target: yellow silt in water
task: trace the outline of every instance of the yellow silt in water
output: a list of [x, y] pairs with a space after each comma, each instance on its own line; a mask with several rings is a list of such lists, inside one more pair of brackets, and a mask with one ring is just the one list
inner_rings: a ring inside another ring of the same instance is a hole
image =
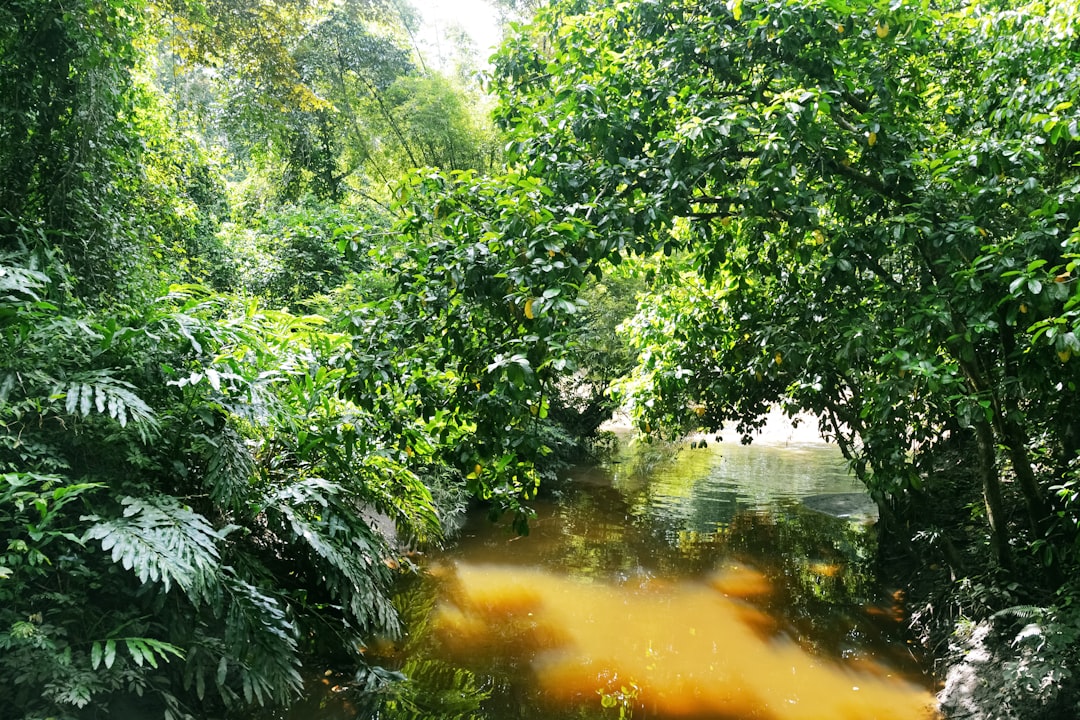
[[602, 582], [584, 582], [537, 568], [458, 563], [452, 591], [435, 618], [442, 645], [453, 655], [466, 656], [496, 646], [519, 654], [521, 661], [531, 663], [538, 687], [553, 701], [571, 705], [591, 697], [633, 687], [633, 703], [647, 709], [649, 718], [768, 718], [772, 720], [918, 720], [936, 717], [930, 692], [891, 676], [888, 668], [863, 659], [857, 670], [812, 654], [776, 630], [778, 623], [746, 601], [770, 592], [768, 580], [754, 569], [739, 565], [727, 566], [701, 581], [646, 583], [634, 588]]

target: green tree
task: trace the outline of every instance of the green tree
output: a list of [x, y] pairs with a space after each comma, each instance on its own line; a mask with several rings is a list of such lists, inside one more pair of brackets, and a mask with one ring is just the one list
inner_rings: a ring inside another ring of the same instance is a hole
[[[688, 249], [684, 286], [652, 301], [634, 330], [645, 361], [633, 393], [641, 423], [753, 427], [771, 402], [818, 414], [880, 500], [918, 488], [924, 476], [919, 452], [954, 430], [967, 427], [977, 440], [987, 515], [998, 560], [1009, 565], [1011, 534], [1041, 541], [1052, 516], [1047, 491], [1064, 479], [1065, 464], [1038, 461], [1043, 456], [1075, 457], [1075, 434], [1058, 418], [1076, 399], [1073, 265], [1078, 239], [1076, 9], [1071, 3], [1040, 3], [999, 9], [991, 3], [972, 2], [947, 11], [914, 3], [736, 2], [555, 3], [509, 41], [497, 60], [501, 123], [513, 132], [510, 162], [547, 179], [565, 207], [595, 224], [599, 253]], [[1002, 461], [1017, 480], [1027, 522], [1010, 528], [1001, 496]]]
[[428, 166], [446, 169], [488, 169], [496, 156], [486, 119], [470, 106], [480, 105], [475, 89], [428, 71], [409, 45], [414, 21], [409, 13], [372, 3], [303, 7], [284, 3], [271, 6], [282, 36], [268, 43], [232, 26], [233, 19], [196, 30], [189, 27], [191, 11], [175, 17], [169, 41], [160, 52], [174, 78], [166, 78], [168, 87], [200, 108], [200, 121], [207, 136], [226, 143], [236, 162], [269, 179], [279, 200], [296, 203], [311, 195], [321, 201], [343, 203], [352, 193], [388, 199], [390, 186], [412, 167]]
[[[282, 258], [261, 277], [223, 254], [218, 225], [228, 216], [220, 151], [206, 145], [220, 139], [219, 97], [200, 85], [201, 100], [161, 90], [150, 19], [169, 18], [200, 53], [230, 52], [225, 75], [274, 81], [307, 103], [287, 50], [297, 36], [279, 36], [264, 50], [244, 43], [266, 28], [250, 24], [252, 5], [223, 3], [166, 6], [137, 3], [54, 5], [26, 0], [0, 8], [0, 85], [4, 92], [0, 157], [0, 340], [0, 692], [3, 718], [140, 714], [180, 719], [291, 701], [300, 690], [304, 658], [319, 651], [359, 659], [365, 641], [399, 627], [388, 593], [400, 546], [440, 540], [440, 511], [463, 503], [451, 484], [460, 478], [444, 459], [448, 444], [402, 402], [370, 412], [384, 388], [361, 383], [351, 335], [327, 331], [325, 319], [271, 311], [188, 284], [163, 290], [170, 279], [236, 283], [229, 267], [237, 267], [274, 299], [292, 303], [329, 290], [353, 272], [366, 270], [360, 234], [335, 207], [289, 209], [263, 220]], [[299, 27], [309, 20], [303, 7], [262, 5], [273, 26]], [[296, 166], [311, 174], [303, 192], [318, 191], [319, 164], [305, 157]], [[345, 264], [339, 251], [346, 246], [361, 258]], [[209, 115], [211, 132], [199, 135], [196, 123]]]
[[630, 373], [636, 364], [636, 353], [628, 337], [618, 331], [620, 324], [634, 317], [640, 296], [649, 287], [648, 278], [656, 273], [649, 263], [624, 262], [618, 266], [604, 266], [602, 279], [591, 277], [580, 287], [579, 294], [582, 309], [572, 321], [574, 341], [572, 349], [573, 365], [552, 383], [549, 416], [568, 434], [561, 453], [571, 456], [588, 456], [594, 449], [589, 445], [604, 438], [599, 433], [601, 426], [613, 416], [620, 403], [610, 392], [613, 384]]
[[0, 92], [4, 98], [0, 113], [0, 235], [7, 250], [22, 244], [43, 252], [58, 248], [85, 296], [113, 295], [127, 284], [145, 282], [144, 267], [150, 255], [136, 217], [133, 199], [142, 181], [139, 165], [141, 154], [134, 139], [141, 101], [129, 74], [139, 59], [134, 39], [143, 28], [142, 6], [126, 7], [84, 2], [63, 7], [37, 0], [18, 0], [0, 8]]
[[208, 280], [224, 286], [230, 282], [228, 263], [213, 235], [225, 211], [218, 166], [182, 117], [174, 118], [175, 105], [154, 84], [146, 46], [152, 46], [151, 6], [141, 2], [119, 4], [78, 3], [61, 8], [52, 3], [22, 0], [0, 8], [0, 88], [5, 98], [0, 114], [0, 234], [7, 251], [22, 246], [37, 251], [39, 264], [56, 261], [68, 266], [67, 280], [83, 300], [94, 303], [125, 302], [142, 293], [152, 294], [163, 277]]
[[540, 478], [539, 467], [552, 450], [551, 425], [547, 420], [553, 383], [572, 367], [578, 289], [593, 261], [581, 251], [592, 228], [578, 219], [556, 217], [548, 203], [552, 191], [535, 179], [511, 173], [487, 179], [470, 172], [441, 173], [417, 170], [399, 187], [399, 245], [387, 247], [384, 262], [396, 285], [393, 295], [350, 312], [356, 366], [353, 391], [365, 398], [363, 407], [377, 416], [417, 417], [439, 438], [439, 456], [463, 476], [470, 494], [490, 503], [495, 513], [514, 511], [521, 531], [529, 514], [524, 502], [535, 494]]
[[467, 102], [481, 103], [479, 98], [440, 75], [402, 77], [386, 90], [386, 108], [397, 120], [402, 132], [401, 142], [392, 142], [394, 136], [385, 130], [381, 132], [385, 149], [383, 162], [396, 160], [397, 167], [403, 167], [402, 157], [406, 155], [414, 161], [412, 167], [432, 167], [447, 171], [472, 169], [484, 173], [492, 172], [498, 155], [493, 134], [484, 120], [466, 107]]

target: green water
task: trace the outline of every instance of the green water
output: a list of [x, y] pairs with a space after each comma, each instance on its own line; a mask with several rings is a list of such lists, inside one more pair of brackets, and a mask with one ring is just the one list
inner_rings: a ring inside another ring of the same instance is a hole
[[932, 717], [930, 687], [902, 630], [899, 589], [882, 586], [876, 575], [874, 527], [809, 511], [800, 500], [810, 495], [859, 492], [836, 449], [823, 444], [740, 445], [715, 443], [704, 449], [682, 449], [674, 457], [651, 448], [624, 451], [608, 464], [573, 471], [554, 497], [538, 500], [529, 536], [519, 537], [480, 514], [470, 517], [456, 546], [424, 558], [422, 575], [403, 586], [397, 600], [409, 631], [403, 639], [372, 650], [373, 660], [410, 678], [403, 683], [367, 676], [365, 694], [350, 677], [333, 676], [315, 681], [307, 704], [293, 712], [293, 718], [473, 718], [489, 720], [603, 718], [897, 719]]

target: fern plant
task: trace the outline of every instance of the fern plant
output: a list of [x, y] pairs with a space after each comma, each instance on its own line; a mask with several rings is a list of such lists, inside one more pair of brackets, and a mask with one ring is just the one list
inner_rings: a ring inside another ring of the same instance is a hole
[[[138, 313], [101, 318], [73, 304], [64, 308], [47, 302], [48, 275], [9, 264], [0, 295], [0, 332], [12, 350], [0, 362], [0, 587], [0, 696], [9, 699], [0, 717], [87, 717], [137, 706], [140, 713], [174, 719], [205, 716], [232, 707], [287, 703], [300, 691], [304, 653], [328, 645], [354, 655], [372, 634], [395, 632], [398, 620], [387, 592], [393, 577], [391, 537], [436, 540], [441, 530], [432, 497], [417, 471], [432, 461], [429, 454], [412, 455], [399, 445], [392, 426], [404, 423], [401, 417], [374, 417], [344, 396], [350, 338], [327, 332], [320, 320], [267, 311], [193, 287], [179, 287]], [[414, 445], [424, 453], [423, 429], [413, 429]]]

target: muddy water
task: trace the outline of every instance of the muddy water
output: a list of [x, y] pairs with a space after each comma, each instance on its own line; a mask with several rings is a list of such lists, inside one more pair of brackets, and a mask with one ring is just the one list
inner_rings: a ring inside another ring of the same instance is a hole
[[526, 719], [615, 718], [759, 718], [767, 720], [916, 720], [933, 717], [931, 689], [901, 628], [902, 593], [877, 581], [872, 526], [812, 512], [801, 504], [801, 497], [858, 490], [835, 449], [822, 444], [782, 442], [749, 446], [714, 444], [705, 449], [684, 449], [672, 460], [653, 452], [624, 452], [616, 463], [578, 471], [557, 497], [539, 503], [530, 536], [520, 538], [479, 516], [470, 520], [461, 542], [446, 553], [426, 558], [424, 575], [398, 598], [410, 630], [408, 637], [383, 653], [383, 661], [412, 678], [354, 706], [357, 717]]

